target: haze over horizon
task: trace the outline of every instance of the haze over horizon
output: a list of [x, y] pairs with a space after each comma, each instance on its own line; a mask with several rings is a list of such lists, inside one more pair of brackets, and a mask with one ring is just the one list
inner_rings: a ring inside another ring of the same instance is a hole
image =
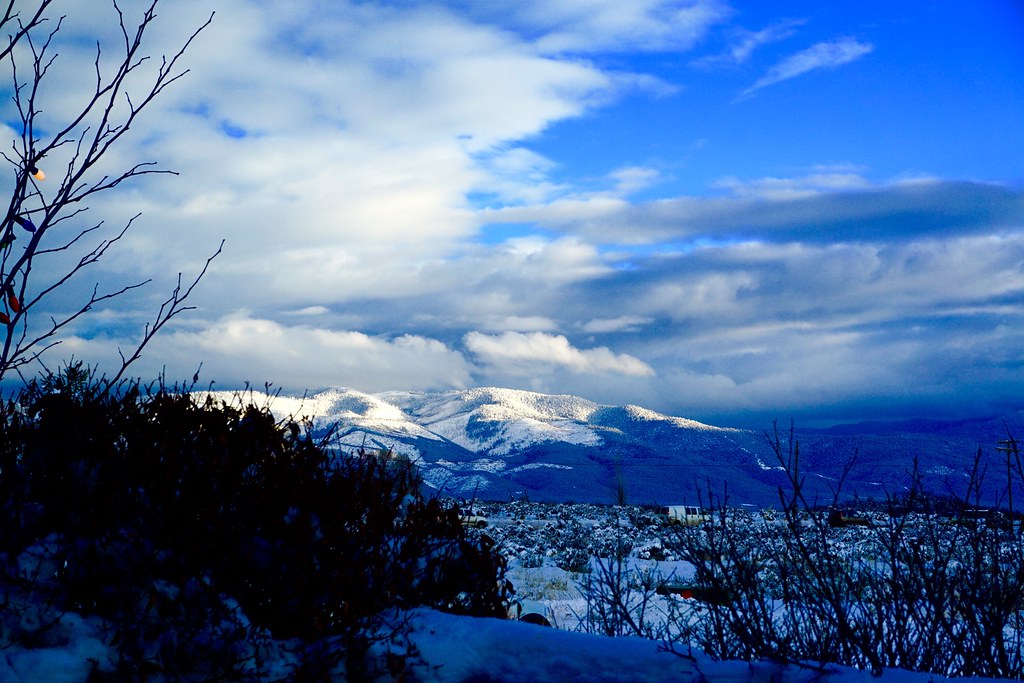
[[[774, 418], [812, 424], [844, 421], [996, 415], [1024, 407], [1024, 5], [1010, 0], [966, 6], [955, 2], [825, 3], [709, 0], [449, 1], [180, 0], [159, 3], [149, 52], [169, 54], [214, 10], [215, 18], [186, 54], [187, 76], [163, 93], [108, 161], [124, 166], [151, 160], [180, 174], [142, 177], [94, 201], [85, 219], [118, 228], [139, 211], [143, 214], [118, 248], [50, 305], [58, 307], [103, 285], [154, 278], [144, 291], [80, 318], [45, 361], [52, 368], [71, 356], [109, 369], [172, 288], [179, 270], [189, 279], [224, 238], [226, 245], [182, 314], [152, 342], [131, 373], [144, 378], [200, 379], [220, 390], [268, 383], [290, 394], [339, 385], [367, 392], [497, 386], [584, 397], [608, 405], [632, 404], [717, 425], [765, 427]], [[66, 0], [55, 65], [39, 97], [44, 117], [55, 126], [90, 82], [97, 38], [112, 52], [117, 47], [116, 14], [110, 2]], [[3, 85], [4, 130], [12, 138], [9, 85]], [[125, 0], [122, 7], [131, 21], [149, 4]]]

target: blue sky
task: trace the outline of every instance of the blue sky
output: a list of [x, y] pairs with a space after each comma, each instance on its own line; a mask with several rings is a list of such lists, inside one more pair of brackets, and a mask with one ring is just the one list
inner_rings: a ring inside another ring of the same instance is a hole
[[[719, 424], [764, 427], [774, 418], [808, 424], [848, 420], [993, 414], [1024, 407], [1024, 11], [1019, 2], [737, 2], [646, 0], [387, 2], [184, 0], [160, 5], [151, 50], [167, 54], [214, 9], [217, 15], [187, 55], [188, 74], [148, 111], [111, 163], [154, 160], [180, 174], [145, 178], [94, 201], [89, 214], [116, 227], [140, 210], [144, 214], [120, 248], [51, 303], [55, 310], [100, 284], [153, 277], [148, 289], [81, 320], [48, 356], [52, 363], [71, 354], [109, 368], [181, 272], [194, 273], [223, 237], [226, 247], [191, 302], [196, 306], [149, 346], [135, 373], [188, 379], [202, 362], [201, 377], [221, 389], [269, 382], [289, 393], [340, 385], [366, 391], [497, 386], [576, 394], [604, 403], [631, 404]], [[87, 85], [96, 38], [113, 52], [112, 9], [91, 0], [68, 0], [59, 60], [44, 85], [45, 114], [56, 124]], [[142, 3], [124, 2], [129, 17]]]

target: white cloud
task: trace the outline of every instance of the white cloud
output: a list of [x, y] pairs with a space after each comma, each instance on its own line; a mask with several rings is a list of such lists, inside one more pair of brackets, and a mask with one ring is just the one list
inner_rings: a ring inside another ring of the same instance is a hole
[[638, 331], [646, 325], [653, 322], [653, 318], [633, 315], [625, 315], [614, 318], [596, 318], [588, 321], [581, 325], [581, 329], [585, 332], [594, 333], [625, 332], [633, 332]]
[[851, 167], [822, 167], [809, 174], [748, 180], [728, 178], [719, 181], [715, 187], [729, 191], [730, 196], [716, 197], [687, 196], [638, 202], [604, 196], [560, 199], [546, 204], [510, 207], [484, 212], [492, 224], [532, 222], [552, 230], [580, 236], [600, 245], [677, 245], [690, 241], [695, 245], [743, 240], [777, 240], [794, 239], [821, 242], [832, 240], [901, 240], [922, 235], [983, 230], [1020, 224], [1024, 194], [1015, 188], [985, 183], [948, 182], [875, 182]]
[[575, 237], [564, 237], [553, 240], [537, 236], [510, 239], [499, 247], [501, 259], [510, 265], [515, 264], [518, 268], [520, 276], [527, 282], [531, 280], [542, 282], [569, 282], [594, 277], [607, 273], [609, 269], [593, 244]]
[[549, 365], [564, 368], [576, 373], [598, 374], [620, 374], [632, 376], [654, 376], [654, 370], [644, 362], [627, 354], [616, 354], [606, 347], [579, 350], [573, 347], [565, 336], [536, 332], [528, 334], [509, 332], [494, 336], [471, 332], [464, 337], [465, 346], [481, 361], [492, 366], [500, 366], [503, 371], [510, 372], [516, 369], [523, 374], [537, 374], [539, 366]]
[[366, 390], [461, 388], [472, 385], [471, 366], [460, 352], [437, 340], [417, 335], [404, 334], [392, 337], [372, 336], [356, 331], [341, 331], [306, 325], [286, 325], [240, 313], [211, 323], [195, 331], [179, 330], [156, 338], [138, 365], [137, 371], [148, 370], [155, 373], [154, 363], [166, 366], [171, 377], [190, 377], [201, 360], [205, 368], [216, 368], [215, 376], [201, 375], [202, 380], [213, 379], [221, 386], [236, 386], [247, 381], [259, 387], [267, 381], [294, 391], [330, 386], [351, 386]]
[[[265, 303], [297, 308], [365, 295], [437, 290], [441, 285], [423, 281], [423, 274], [461, 250], [480, 225], [466, 197], [477, 189], [495, 194], [503, 201], [543, 201], [560, 190], [546, 181], [552, 162], [518, 145], [556, 121], [582, 114], [623, 87], [620, 79], [582, 61], [544, 56], [513, 33], [431, 6], [401, 9], [371, 4], [339, 2], [317, 7], [317, 20], [310, 23], [308, 3], [221, 1], [213, 24], [196, 41], [185, 62], [194, 70], [162, 96], [114, 151], [118, 164], [154, 159], [181, 175], [139, 181], [93, 203], [93, 212], [114, 226], [141, 209], [140, 227], [99, 267], [117, 272], [194, 270], [224, 237], [228, 243], [209, 279], [217, 284], [216, 306], [222, 311]], [[162, 8], [152, 36], [168, 49], [209, 14], [206, 3], [185, 1]], [[54, 68], [55, 81], [41, 95], [41, 107], [57, 116], [67, 110], [53, 103], [80, 99], [89, 78], [69, 77]], [[531, 263], [549, 262], [562, 277], [574, 277], [574, 264], [587, 250], [558, 242], [529, 257]], [[59, 64], [91, 65], [87, 48], [62, 52]], [[68, 25], [90, 13], [85, 4], [69, 13]], [[238, 128], [242, 137], [225, 135], [225, 126]]]
[[491, 154], [479, 155], [479, 161], [488, 171], [485, 181], [485, 188], [488, 194], [494, 195], [500, 204], [535, 203], [546, 201], [560, 193], [564, 192], [566, 188], [551, 181], [550, 174], [555, 168], [555, 163], [540, 154], [521, 147], [500, 148]]
[[742, 95], [749, 95], [760, 89], [818, 69], [832, 69], [856, 60], [872, 52], [875, 47], [871, 44], [847, 37], [835, 40], [818, 43], [805, 50], [790, 56], [773, 66], [765, 75], [744, 91]]
[[[221, 386], [248, 380], [308, 388], [340, 383], [365, 390], [427, 388], [500, 383], [675, 410], [682, 405], [740, 409], [777, 399], [799, 406], [893, 388], [880, 379], [970, 371], [950, 349], [968, 349], [985, 363], [1015, 367], [1021, 276], [1020, 189], [931, 178], [925, 169], [883, 184], [861, 165], [811, 167], [820, 151], [800, 148], [783, 172], [727, 154], [701, 172], [693, 161], [724, 149], [713, 103], [736, 72], [650, 108], [709, 105], [687, 159], [680, 159], [676, 132], [628, 131], [644, 144], [620, 150], [605, 126], [623, 119], [598, 117], [600, 107], [620, 97], [680, 92], [691, 73], [678, 53], [702, 42], [732, 11], [722, 3], [697, 0], [505, 0], [432, 3], [289, 0], [163, 0], [153, 34], [157, 54], [169, 52], [216, 7], [218, 16], [185, 58], [193, 72], [166, 92], [112, 153], [110, 166], [153, 160], [182, 173], [125, 183], [89, 213], [116, 228], [137, 211], [145, 211], [135, 230], [71, 289], [87, 295], [95, 281], [158, 279], [155, 287], [81, 319], [55, 354], [113, 358], [123, 331], [155, 310], [177, 271], [194, 274], [223, 237], [228, 243], [182, 315], [146, 351], [138, 373], [191, 377], [197, 363]], [[93, 31], [110, 29], [111, 4], [66, 0], [68, 38], [38, 104], [56, 122], [87, 89], [94, 55]], [[834, 68], [870, 53], [870, 43], [845, 38], [819, 43], [778, 63], [746, 93], [819, 69]], [[729, 52], [708, 62], [748, 65], [765, 45], [793, 36], [802, 20], [726, 34]], [[669, 197], [669, 187], [702, 182], [702, 172], [727, 175], [711, 187]], [[634, 194], [655, 188], [667, 198], [635, 202]], [[728, 124], [758, 126], [728, 115]], [[38, 259], [34, 275], [51, 267]]]
[[539, 316], [519, 316], [512, 315], [508, 316], [487, 318], [483, 320], [483, 327], [490, 330], [511, 331], [549, 331], [558, 329], [556, 321], [549, 317]]
[[756, 49], [764, 45], [783, 40], [795, 34], [797, 28], [805, 24], [807, 20], [784, 20], [756, 32], [748, 31], [739, 31], [738, 40], [730, 47], [730, 56], [735, 63], [742, 63], [748, 60]]
[[329, 313], [329, 309], [324, 306], [316, 305], [303, 308], [299, 310], [288, 312], [293, 315], [312, 316], [321, 316]]
[[470, 3], [474, 11], [484, 16], [500, 15], [527, 35], [533, 37], [539, 50], [546, 54], [636, 50], [649, 51], [686, 50], [698, 42], [712, 26], [725, 20], [732, 12], [726, 3], [716, 0], [634, 0], [627, 2], [612, 0], [563, 0], [556, 3], [543, 0], [505, 0], [485, 3]]
[[656, 184], [660, 179], [661, 174], [657, 169], [637, 166], [631, 166], [614, 170], [608, 176], [615, 182], [611, 194], [615, 196], [628, 196]]
[[773, 200], [787, 200], [804, 198], [826, 193], [868, 189], [875, 186], [868, 179], [858, 173], [840, 170], [834, 171], [826, 170], [799, 177], [789, 178], [768, 177], [747, 181], [742, 181], [736, 178], [722, 178], [711, 187], [728, 190], [734, 197]]
[[740, 28], [732, 31], [732, 38], [728, 50], [723, 54], [702, 58], [694, 61], [695, 65], [705, 67], [715, 66], [721, 64], [742, 64], [748, 61], [756, 50], [765, 45], [784, 40], [794, 35], [799, 27], [807, 22], [803, 19], [785, 19], [758, 31], [752, 31]]

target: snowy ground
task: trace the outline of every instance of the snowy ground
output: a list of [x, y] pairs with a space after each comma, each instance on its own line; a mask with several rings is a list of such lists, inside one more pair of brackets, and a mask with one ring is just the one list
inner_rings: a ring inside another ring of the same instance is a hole
[[[420, 655], [408, 664], [406, 680], [428, 683], [637, 683], [682, 682], [741, 683], [767, 681], [774, 683], [867, 683], [877, 681], [921, 683], [951, 680], [929, 675], [890, 670], [877, 679], [867, 672], [838, 667], [822, 669], [793, 666], [782, 667], [769, 663], [713, 662], [699, 653], [671, 654], [658, 642], [637, 638], [610, 638], [509, 621], [463, 617], [423, 610], [411, 614], [411, 641]], [[0, 652], [0, 682], [88, 683], [92, 663], [112, 656], [99, 627], [67, 614], [58, 639], [46, 646], [34, 649], [8, 648]], [[282, 661], [280, 676], [287, 676], [287, 668]], [[163, 680], [155, 674], [150, 681]], [[289, 680], [273, 677], [265, 680]], [[380, 681], [392, 679], [387, 674]]]
[[[585, 629], [586, 602], [582, 589], [594, 551], [627, 544], [629, 567], [660, 572], [663, 577], [685, 578], [693, 568], [673, 556], [670, 548], [662, 544], [663, 528], [650, 510], [582, 505], [535, 505], [517, 503], [476, 506], [490, 521], [484, 532], [496, 539], [509, 560], [509, 575], [525, 611], [542, 612], [558, 629], [514, 621], [460, 617], [428, 610], [417, 610], [405, 615], [409, 631], [398, 652], [402, 657], [401, 675], [381, 673], [380, 680], [432, 683], [570, 682], [641, 683], [660, 681], [811, 683], [858, 683], [878, 680], [867, 672], [841, 667], [781, 666], [768, 662], [714, 662], [698, 651], [669, 652], [662, 641], [630, 637], [615, 638], [579, 632]], [[6, 634], [0, 652], [0, 683], [17, 682], [88, 683], [95, 662], [110, 670], [115, 656], [111, 633], [99, 621], [72, 614], [57, 615], [58, 622], [42, 624], [55, 617], [42, 611], [25, 610], [14, 627], [23, 637], [13, 638]], [[294, 661], [293, 643], [268, 642], [261, 653], [262, 680], [287, 681]], [[949, 680], [938, 676], [890, 670], [881, 675], [882, 681], [919, 682]], [[10, 587], [3, 587], [0, 605], [5, 609], [26, 597]], [[390, 646], [378, 645], [376, 653], [383, 662]], [[156, 672], [148, 681], [167, 681]]]
[[413, 640], [424, 660], [413, 668], [417, 680], [433, 683], [643, 683], [676, 682], [740, 683], [768, 681], [775, 683], [862, 683], [877, 682], [923, 683], [952, 680], [930, 675], [888, 670], [877, 678], [865, 671], [836, 667], [822, 669], [792, 665], [783, 667], [767, 662], [713, 662], [698, 652], [689, 657], [669, 652], [658, 642], [637, 638], [613, 638], [565, 631], [517, 622], [461, 617], [426, 611], [413, 616]]

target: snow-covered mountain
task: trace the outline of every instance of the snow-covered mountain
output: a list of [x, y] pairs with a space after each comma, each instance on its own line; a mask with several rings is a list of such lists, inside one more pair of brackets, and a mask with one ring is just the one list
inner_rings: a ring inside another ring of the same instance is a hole
[[[395, 391], [372, 394], [336, 387], [307, 397], [249, 395], [247, 400], [265, 401], [277, 417], [309, 417], [321, 432], [334, 425], [337, 445], [346, 448], [389, 449], [417, 460], [427, 484], [436, 490], [457, 497], [503, 500], [526, 498], [537, 501], [616, 502], [621, 488], [630, 503], [677, 504], [728, 495], [731, 504], [778, 505], [778, 487], [788, 485], [776, 455], [762, 432], [711, 426], [693, 420], [668, 416], [637, 406], [604, 406], [579, 397], [496, 388], [426, 392]], [[929, 424], [927, 429], [880, 433], [877, 424], [863, 430], [807, 431], [797, 434], [802, 455], [800, 466], [809, 494], [828, 503], [846, 463], [856, 460], [842, 487], [845, 494], [878, 497], [899, 492], [908, 482], [915, 455], [927, 484], [937, 491], [959, 490], [967, 483], [964, 474], [979, 446], [994, 448], [999, 437], [991, 423], [959, 423], [957, 431]], [[1005, 480], [989, 482], [993, 497], [1005, 486]]]

